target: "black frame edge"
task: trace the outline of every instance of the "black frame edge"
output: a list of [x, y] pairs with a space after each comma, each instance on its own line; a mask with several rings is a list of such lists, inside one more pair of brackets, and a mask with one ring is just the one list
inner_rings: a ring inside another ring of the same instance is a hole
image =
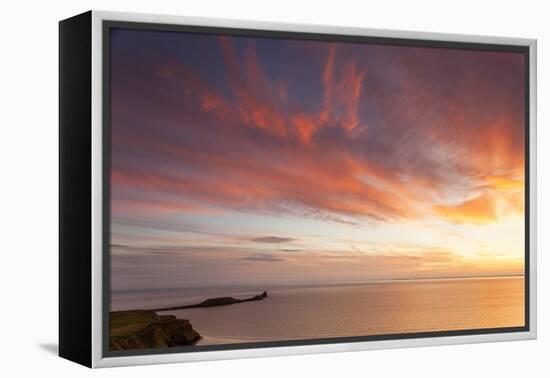
[[92, 255], [91, 212], [91, 100], [92, 12], [89, 11], [59, 22], [59, 356], [85, 366], [92, 367], [92, 308], [91, 304], [92, 284], [91, 259]]

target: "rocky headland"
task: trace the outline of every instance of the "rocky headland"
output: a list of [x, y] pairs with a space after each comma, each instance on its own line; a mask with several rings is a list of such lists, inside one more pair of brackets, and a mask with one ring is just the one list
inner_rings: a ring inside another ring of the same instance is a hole
[[178, 319], [172, 315], [158, 315], [154, 311], [144, 310], [133, 310], [131, 311], [118, 311], [110, 313], [110, 350], [120, 350], [173, 347], [177, 346], [194, 345], [201, 337], [199, 333], [193, 328], [189, 320], [183, 319]]
[[238, 299], [231, 297], [225, 297], [211, 298], [197, 304], [167, 307], [146, 310], [110, 311], [110, 351], [124, 350], [171, 347], [193, 345], [201, 339], [201, 335], [193, 328], [189, 320], [177, 318], [173, 315], [160, 315], [156, 312], [162, 312], [185, 309], [214, 307], [261, 300], [268, 297], [265, 291], [261, 294], [243, 299]]

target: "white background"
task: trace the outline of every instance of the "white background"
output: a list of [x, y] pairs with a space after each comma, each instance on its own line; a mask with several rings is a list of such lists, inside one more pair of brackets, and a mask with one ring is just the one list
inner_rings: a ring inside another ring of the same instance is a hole
[[[406, 376], [433, 377], [550, 377], [550, 329], [546, 288], [550, 285], [545, 255], [548, 244], [548, 218], [548, 202], [543, 194], [548, 191], [549, 133], [547, 128], [550, 76], [547, 71], [550, 51], [545, 45], [550, 39], [550, 13], [545, 1], [459, 1], [385, 0], [352, 2], [344, 0], [316, 1], [283, 0], [171, 1], [158, 0], [99, 1], [4, 1], [2, 8], [0, 73], [1, 77], [0, 172], [2, 176], [0, 203], [1, 228], [0, 287], [0, 375], [5, 377], [34, 376], [80, 377], [85, 376], [112, 377], [128, 375], [135, 377], [288, 377]], [[439, 32], [527, 37], [538, 39], [539, 67], [538, 115], [539, 211], [539, 340], [531, 341], [286, 357], [109, 369], [92, 371], [56, 357], [57, 340], [58, 156], [58, 81], [58, 21], [89, 9], [112, 10], [291, 22]]]

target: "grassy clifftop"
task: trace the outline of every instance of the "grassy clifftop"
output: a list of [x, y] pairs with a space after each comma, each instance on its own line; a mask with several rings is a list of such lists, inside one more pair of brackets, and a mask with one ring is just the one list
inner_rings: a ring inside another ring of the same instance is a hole
[[178, 319], [172, 315], [166, 315], [160, 316], [153, 311], [143, 310], [134, 310], [132, 311], [119, 311], [110, 313], [110, 350], [140, 349], [170, 347], [195, 344], [201, 337], [193, 328], [188, 320], [184, 319]]

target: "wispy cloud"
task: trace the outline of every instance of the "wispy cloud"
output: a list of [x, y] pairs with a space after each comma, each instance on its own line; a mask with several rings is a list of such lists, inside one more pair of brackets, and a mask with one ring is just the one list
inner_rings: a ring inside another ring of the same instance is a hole
[[283, 258], [271, 255], [252, 255], [250, 256], [242, 257], [241, 260], [255, 261], [262, 262], [281, 262], [286, 260]]
[[267, 236], [262, 236], [260, 237], [255, 237], [250, 239], [251, 241], [259, 243], [277, 244], [291, 242], [296, 241], [296, 239], [287, 237]]

